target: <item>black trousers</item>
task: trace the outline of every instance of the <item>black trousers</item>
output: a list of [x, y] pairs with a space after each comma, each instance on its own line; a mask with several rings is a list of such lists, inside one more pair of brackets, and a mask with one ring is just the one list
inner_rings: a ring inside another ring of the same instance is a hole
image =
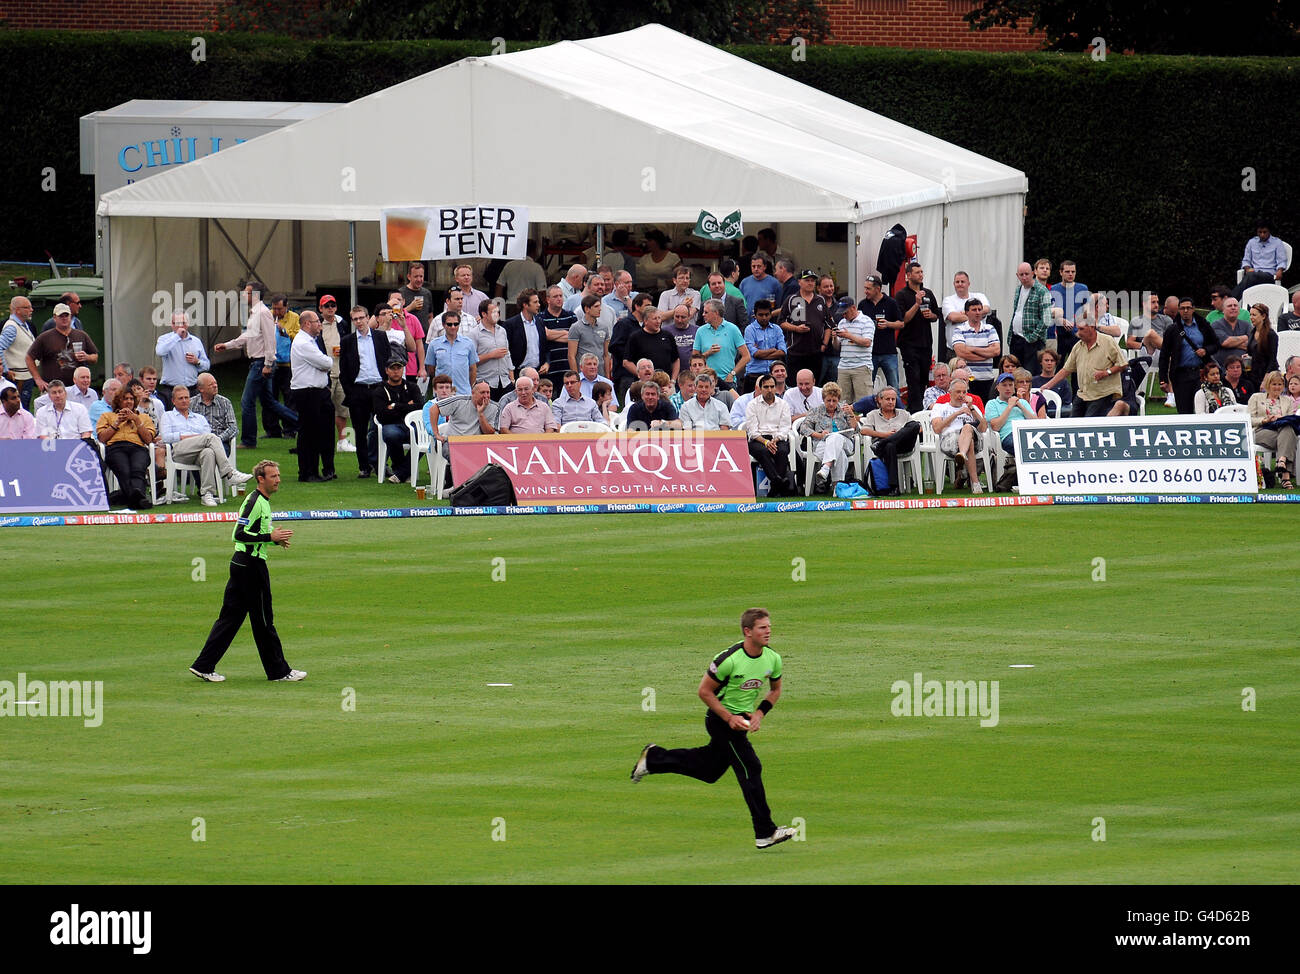
[[923, 412], [923, 402], [932, 356], [930, 349], [910, 348], [905, 346], [900, 349], [902, 355], [905, 379], [908, 390], [907, 410], [911, 413]]
[[1095, 400], [1085, 400], [1080, 396], [1073, 399], [1072, 418], [1090, 418], [1107, 416], [1116, 403], [1122, 400], [1122, 396], [1111, 394]]
[[1201, 386], [1201, 382], [1199, 369], [1195, 367], [1181, 367], [1175, 366], [1169, 370], [1169, 379], [1175, 399], [1178, 414], [1193, 414], [1195, 410], [1195, 395]]
[[[292, 369], [290, 365], [277, 363], [273, 371], [273, 381], [271, 386], [270, 395], [274, 400], [281, 401], [288, 410], [296, 412], [295, 397], [298, 393], [291, 388]], [[287, 421], [282, 433], [286, 436], [296, 436], [297, 430], [296, 425]], [[280, 432], [279, 419], [273, 412], [271, 418], [272, 426], [267, 428], [267, 433]], [[264, 408], [263, 413], [263, 423], [266, 428], [267, 412]]]
[[787, 440], [776, 440], [776, 452], [772, 453], [760, 439], [749, 439], [748, 446], [751, 457], [757, 461], [769, 479], [770, 485], [770, 493], [775, 496], [791, 496], [794, 492], [789, 462], [790, 446]]
[[333, 409], [329, 388], [303, 388], [292, 391], [299, 419], [299, 426], [297, 438], [299, 481], [314, 475], [327, 476], [334, 473], [334, 451], [336, 440], [333, 418]]
[[916, 421], [909, 421], [901, 429], [885, 438], [871, 438], [870, 445], [874, 456], [882, 460], [888, 469], [891, 485], [895, 488], [899, 487], [898, 455], [911, 453], [921, 432], [920, 424]]
[[806, 369], [810, 370], [816, 383], [821, 373], [823, 357], [820, 353], [811, 355], [803, 355], [788, 353], [786, 359], [788, 373], [787, 380], [787, 386], [792, 388], [796, 385], [799, 371]]
[[673, 773], [688, 776], [711, 784], [719, 780], [730, 767], [734, 771], [750, 813], [756, 838], [769, 838], [776, 830], [766, 799], [761, 777], [762, 764], [748, 740], [748, 732], [731, 730], [723, 720], [709, 710], [705, 719], [705, 727], [710, 739], [707, 745], [695, 748], [669, 750], [658, 747], [652, 748], [646, 758], [646, 767], [650, 774]]
[[247, 616], [251, 624], [256, 645], [268, 680], [276, 680], [291, 672], [282, 651], [281, 642], [274, 624], [268, 567], [265, 559], [237, 551], [230, 564], [230, 577], [225, 590], [221, 611], [202, 650], [192, 667], [200, 673], [213, 673]]
[[153, 462], [153, 448], [126, 442], [108, 444], [105, 453], [105, 463], [117, 479], [120, 489], [117, 493], [116, 502], [125, 503], [133, 507], [151, 507], [148, 479]]
[[374, 418], [372, 392], [380, 384], [354, 384], [352, 399], [348, 404], [353, 429], [355, 434], [359, 473], [373, 471], [377, 464], [378, 435], [373, 423]]
[[994, 395], [995, 380], [991, 379], [981, 380], [971, 379], [968, 385], [968, 391], [973, 394], [978, 396], [986, 405]]

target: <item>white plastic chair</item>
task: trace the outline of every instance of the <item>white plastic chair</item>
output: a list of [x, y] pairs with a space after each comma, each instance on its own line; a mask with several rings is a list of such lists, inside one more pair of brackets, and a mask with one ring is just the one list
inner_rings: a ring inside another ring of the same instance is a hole
[[404, 420], [410, 439], [411, 475], [411, 485], [413, 489], [418, 487], [419, 462], [422, 455], [425, 460], [435, 497], [439, 499], [444, 498], [447, 461], [441, 450], [441, 443], [427, 433], [422, 410], [408, 413]]
[[[201, 485], [199, 481], [201, 470], [200, 466], [196, 464], [186, 464], [176, 460], [173, 455], [173, 444], [169, 443], [165, 445], [166, 451], [166, 503], [171, 503], [172, 494], [177, 490], [178, 481], [182, 488], [190, 482], [189, 474], [193, 474], [197, 489], [201, 490]], [[225, 479], [218, 473], [216, 486], [218, 503], [224, 503], [225, 499], [224, 493]]]
[[626, 431], [628, 409], [626, 408], [621, 411], [611, 414], [611, 421], [612, 429], [616, 431]]
[[1243, 293], [1241, 304], [1242, 314], [1248, 316], [1249, 307], [1253, 304], [1262, 303], [1269, 307], [1271, 327], [1277, 331], [1279, 318], [1287, 309], [1289, 296], [1286, 288], [1278, 284], [1258, 284], [1246, 289]]
[[820, 466], [812, 447], [813, 440], [810, 434], [801, 434], [803, 435], [792, 436], [790, 441], [792, 446], [791, 461], [793, 465], [797, 458], [802, 458], [804, 463], [803, 492], [804, 496], [811, 496], [815, 482], [815, 475]]
[[1284, 331], [1277, 334], [1278, 341], [1277, 354], [1278, 363], [1282, 371], [1285, 372], [1287, 359], [1292, 356], [1300, 354], [1300, 331]]
[[[383, 426], [378, 417], [374, 416], [372, 421], [376, 429], [378, 458], [377, 469], [377, 483], [384, 483], [387, 457], [387, 445], [383, 436]], [[410, 457], [412, 465], [412, 485], [414, 488], [415, 465], [418, 455], [413, 453]], [[416, 412], [417, 418], [422, 412]]]
[[[898, 471], [900, 492], [906, 492], [914, 483], [918, 494], [924, 494], [924, 478], [921, 451], [922, 437], [918, 436], [916, 444], [910, 452], [896, 456]], [[858, 449], [853, 459], [858, 480], [865, 480], [867, 466], [875, 456], [873, 446], [875, 438], [858, 435]], [[922, 411], [912, 416], [912, 421], [918, 421], [923, 428], [928, 421], [929, 411]]]
[[[1265, 467], [1271, 469], [1274, 464], [1274, 451], [1265, 447], [1255, 444], [1254, 452], [1260, 455], [1262, 463]], [[1230, 406], [1225, 406], [1216, 411], [1216, 414], [1228, 414], [1249, 415], [1248, 404], [1235, 404]]]
[[[957, 472], [956, 460], [941, 452], [938, 445], [940, 435], [933, 430], [932, 418], [928, 417], [926, 422], [922, 425], [923, 452], [930, 454], [936, 494], [942, 495], [944, 483], [948, 476], [950, 466], [954, 483]], [[987, 481], [986, 489], [991, 491], [993, 480], [988, 440], [996, 435], [987, 430], [984, 434], [979, 434], [979, 444], [976, 450], [976, 468], [978, 477], [980, 461], [983, 462], [985, 477]]]
[[564, 433], [606, 433], [611, 431], [611, 427], [603, 423], [593, 421], [579, 420], [565, 422], [561, 427], [559, 432]]
[[[1285, 249], [1285, 265], [1288, 270], [1292, 267], [1293, 251], [1293, 246], [1289, 243], [1283, 241], [1283, 245]], [[1245, 271], [1239, 267], [1237, 271], [1236, 281], [1239, 282], [1243, 279]], [[1250, 289], [1243, 293], [1243, 299], [1245, 294], [1249, 293]]]
[[1049, 419], [1058, 419], [1062, 418], [1062, 409], [1063, 409], [1061, 396], [1054, 390], [1041, 388], [1036, 390], [1047, 402], [1055, 407], [1055, 416], [1049, 415]]

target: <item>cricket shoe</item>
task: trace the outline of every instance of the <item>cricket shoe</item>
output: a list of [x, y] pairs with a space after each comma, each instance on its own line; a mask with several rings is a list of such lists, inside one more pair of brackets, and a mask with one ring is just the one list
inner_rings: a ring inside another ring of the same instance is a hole
[[281, 678], [277, 678], [274, 682], [297, 682], [306, 678], [307, 674], [305, 671], [300, 671], [292, 668], [289, 673]]
[[796, 829], [789, 827], [778, 827], [774, 833], [768, 838], [764, 838], [756, 839], [756, 848], [760, 850], [765, 849], [793, 838], [796, 834]]
[[630, 776], [633, 783], [639, 783], [641, 779], [648, 774], [647, 757], [650, 749], [657, 745], [650, 743], [644, 747], [638, 759]]
[[222, 675], [215, 672], [203, 673], [192, 667], [188, 670], [194, 675], [200, 679], [207, 682], [223, 682], [227, 679]]

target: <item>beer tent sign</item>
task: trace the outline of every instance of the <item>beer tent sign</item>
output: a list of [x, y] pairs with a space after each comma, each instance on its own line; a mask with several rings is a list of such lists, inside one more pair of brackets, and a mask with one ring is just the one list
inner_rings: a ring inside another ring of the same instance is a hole
[[529, 209], [522, 205], [469, 205], [389, 208], [383, 209], [381, 223], [381, 248], [385, 260], [396, 261], [461, 259], [473, 257], [486, 257], [512, 260], [525, 258], [529, 231]]

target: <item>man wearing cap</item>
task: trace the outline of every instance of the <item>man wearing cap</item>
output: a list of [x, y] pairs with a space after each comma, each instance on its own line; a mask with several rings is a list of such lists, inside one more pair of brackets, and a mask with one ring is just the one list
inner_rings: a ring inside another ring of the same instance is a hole
[[357, 305], [351, 309], [350, 318], [354, 331], [342, 338], [339, 365], [339, 376], [353, 427], [359, 466], [358, 480], [371, 476], [377, 463], [377, 436], [373, 424], [373, 393], [383, 380], [383, 374], [390, 356], [390, 343], [384, 333], [372, 327], [372, 319], [364, 307]]
[[864, 282], [864, 298], [858, 305], [858, 310], [866, 317], [875, 321], [872, 349], [872, 374], [873, 386], [875, 375], [883, 371], [886, 383], [896, 390], [900, 387], [898, 374], [897, 337], [903, 326], [901, 311], [896, 301], [884, 293], [881, 275], [873, 272], [866, 275]]
[[298, 334], [293, 341], [291, 351], [292, 374], [291, 383], [295, 402], [298, 406], [299, 424], [297, 444], [299, 472], [298, 481], [316, 483], [335, 479], [334, 454], [333, 410], [330, 401], [329, 382], [334, 360], [320, 345], [321, 326], [317, 312], [308, 310], [301, 313]]
[[330, 374], [330, 399], [333, 410], [337, 439], [335, 446], [336, 452], [356, 452], [356, 448], [345, 436], [348, 414], [340, 376], [340, 367], [342, 338], [349, 333], [349, 327], [336, 315], [337, 303], [333, 295], [323, 295], [320, 299], [321, 339], [327, 351], [334, 361]]
[[933, 292], [924, 286], [924, 271], [919, 261], [912, 260], [907, 266], [907, 284], [899, 293], [896, 300], [902, 314], [903, 326], [897, 338], [902, 357], [908, 394], [907, 410], [913, 413], [921, 411], [934, 349], [933, 324], [939, 320], [939, 303]]
[[427, 346], [426, 361], [427, 371], [433, 375], [444, 374], [451, 375], [456, 393], [469, 395], [477, 378], [477, 368], [478, 356], [475, 342], [461, 333], [462, 319], [458, 313], [448, 310], [441, 315], [444, 332]]
[[[82, 303], [77, 293], [69, 291], [60, 295], [58, 302], [68, 306], [72, 315], [71, 324], [74, 329], [83, 329], [78, 316]], [[50, 330], [56, 326], [56, 317], [51, 317], [42, 326], [42, 332]]]
[[42, 333], [29, 345], [25, 359], [26, 368], [43, 393], [49, 381], [60, 379], [65, 386], [73, 384], [73, 374], [78, 365], [93, 365], [98, 359], [98, 350], [87, 333], [72, 326], [72, 313], [68, 304], [60, 303], [54, 306], [54, 328]]
[[159, 337], [155, 350], [162, 362], [162, 375], [158, 392], [167, 409], [172, 409], [172, 390], [177, 385], [185, 386], [190, 392], [191, 397], [197, 394], [197, 379], [199, 372], [210, 369], [210, 361], [200, 339], [191, 333], [189, 317], [184, 311], [177, 311], [171, 317], [170, 330]]
[[373, 391], [373, 411], [381, 427], [381, 431], [392, 466], [392, 473], [388, 479], [390, 483], [400, 483], [409, 479], [413, 457], [407, 457], [406, 448], [409, 444], [409, 432], [405, 424], [405, 416], [422, 408], [422, 400], [417, 381], [405, 375], [406, 357], [397, 351], [387, 364], [386, 381]]
[[1029, 401], [1018, 397], [1015, 392], [1015, 375], [1010, 372], [1003, 372], [997, 376], [995, 387], [997, 395], [988, 402], [985, 411], [985, 416], [994, 432], [1000, 439], [1006, 452], [1014, 457], [1013, 428], [1015, 423], [1023, 419], [1037, 419]]
[[872, 348], [876, 327], [874, 319], [862, 314], [851, 298], [846, 296], [837, 303], [836, 310], [842, 316], [837, 326], [837, 334], [840, 340], [840, 359], [837, 374], [837, 383], [842, 389], [845, 402], [852, 403], [865, 396], [871, 395], [874, 388], [872, 365]]
[[799, 276], [799, 291], [787, 299], [782, 305], [779, 324], [786, 333], [787, 349], [786, 361], [788, 368], [796, 373], [804, 369], [810, 370], [815, 377], [821, 374], [826, 327], [830, 324], [831, 313], [824, 299], [817, 291], [818, 276], [815, 272], [806, 270]]
[[22, 405], [26, 407], [30, 402], [35, 383], [27, 364], [27, 353], [35, 340], [35, 335], [30, 324], [34, 309], [29, 299], [21, 294], [10, 299], [10, 316], [0, 330], [0, 376], [14, 383], [19, 388]]
[[1126, 358], [1114, 338], [1098, 333], [1095, 321], [1081, 317], [1077, 325], [1078, 341], [1059, 371], [1039, 388], [1046, 390], [1052, 388], [1068, 375], [1078, 372], [1078, 394], [1074, 397], [1073, 418], [1128, 415], [1129, 407], [1123, 400], [1121, 375], [1127, 366]]

